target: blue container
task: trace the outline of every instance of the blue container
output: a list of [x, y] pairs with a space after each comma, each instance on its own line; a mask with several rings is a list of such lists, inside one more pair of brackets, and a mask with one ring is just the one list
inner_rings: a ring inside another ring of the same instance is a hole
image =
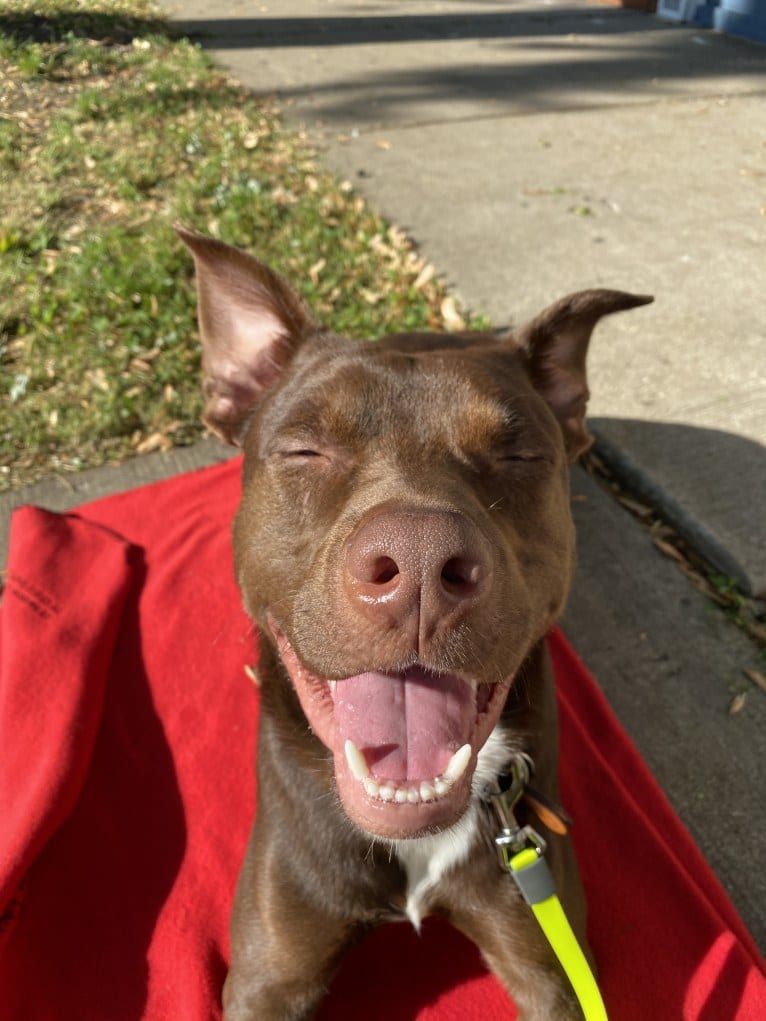
[[731, 35], [739, 36], [760, 42], [766, 42], [766, 0], [704, 0], [698, 3], [691, 16], [692, 22], [706, 28], [713, 28]]

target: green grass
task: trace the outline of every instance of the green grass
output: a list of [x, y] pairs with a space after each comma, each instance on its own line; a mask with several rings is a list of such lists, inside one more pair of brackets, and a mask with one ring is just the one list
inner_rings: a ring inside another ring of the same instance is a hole
[[407, 238], [386, 223], [345, 184], [320, 171], [308, 140], [283, 129], [276, 110], [251, 98], [189, 41], [175, 37], [156, 8], [144, 1], [5, 0], [0, 23], [0, 489], [50, 474], [116, 461], [137, 452], [189, 443], [200, 435], [199, 355], [191, 260], [170, 229], [176, 221], [247, 248], [289, 277], [325, 324], [353, 336], [374, 337], [393, 329], [442, 328], [443, 289], [427, 272]]

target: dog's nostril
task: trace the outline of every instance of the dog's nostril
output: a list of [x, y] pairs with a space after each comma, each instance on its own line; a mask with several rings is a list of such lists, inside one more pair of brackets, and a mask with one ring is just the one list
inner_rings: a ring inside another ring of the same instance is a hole
[[370, 573], [370, 582], [377, 585], [385, 585], [397, 577], [399, 573], [399, 569], [395, 561], [391, 557], [381, 556], [375, 562]]
[[441, 581], [444, 588], [452, 594], [464, 596], [469, 595], [476, 589], [480, 578], [480, 567], [474, 560], [463, 557], [452, 557], [444, 565], [441, 572]]

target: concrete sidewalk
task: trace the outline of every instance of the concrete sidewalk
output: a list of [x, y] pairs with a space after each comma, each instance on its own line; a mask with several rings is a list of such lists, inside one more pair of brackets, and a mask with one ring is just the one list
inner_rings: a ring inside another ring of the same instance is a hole
[[230, 0], [217, 4], [214, 21], [204, 0], [166, 0], [169, 9], [245, 84], [260, 94], [277, 94], [293, 123], [304, 125], [321, 144], [326, 162], [412, 235], [473, 310], [489, 313], [497, 323], [523, 319], [565, 292], [600, 284], [656, 294], [655, 307], [604, 325], [592, 350], [592, 412], [604, 455], [725, 573], [753, 592], [766, 593], [766, 147], [766, 48], [585, 0], [505, 2], [359, 2], [291, 0], [255, 5]]
[[[319, 140], [325, 160], [419, 241], [425, 253], [472, 307], [501, 321], [521, 320], [568, 290], [600, 284], [656, 293], [657, 304], [600, 325], [593, 346], [593, 407], [604, 448], [669, 507], [684, 525], [756, 589], [766, 586], [766, 375], [764, 312], [766, 205], [766, 50], [695, 31], [668, 27], [648, 16], [582, 3], [443, 2], [356, 2], [280, 0], [278, 8], [221, 0], [212, 23], [201, 0], [165, 2], [245, 84], [262, 94], [279, 93], [289, 117]], [[766, 948], [766, 850], [763, 791], [766, 787], [766, 696], [752, 688], [740, 714], [726, 712], [733, 695], [748, 688], [743, 669], [764, 669], [762, 654], [657, 551], [644, 530], [577, 468], [573, 506], [580, 539], [580, 565], [564, 627], [758, 940]], [[0, 550], [10, 508], [27, 501], [58, 509], [227, 457], [229, 450], [212, 440], [189, 450], [158, 454], [1, 496]]]

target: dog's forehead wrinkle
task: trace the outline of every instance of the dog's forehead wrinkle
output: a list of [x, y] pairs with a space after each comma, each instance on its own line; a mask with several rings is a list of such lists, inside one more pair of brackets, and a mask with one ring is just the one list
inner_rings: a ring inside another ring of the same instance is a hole
[[422, 351], [415, 354], [385, 347], [377, 342], [352, 341], [319, 334], [295, 360], [279, 386], [270, 393], [258, 418], [258, 442], [262, 455], [282, 440], [326, 444], [355, 456], [363, 450], [369, 461], [393, 449], [408, 472], [449, 456], [471, 468], [475, 458], [506, 443], [532, 447], [557, 441], [558, 433], [517, 360], [498, 355], [495, 346], [484, 356], [483, 349]]
[[[317, 378], [304, 377], [300, 386], [292, 386], [272, 420], [273, 430], [300, 430], [353, 447], [385, 437], [385, 449], [396, 448], [404, 457], [429, 457], [448, 450], [462, 458], [465, 452], [480, 452], [510, 432], [521, 428], [524, 416], [510, 395], [488, 387], [484, 379], [478, 380], [459, 372], [453, 364], [415, 363], [410, 356], [385, 351], [381, 357], [342, 358], [319, 369]], [[392, 442], [398, 436], [405, 442]]]

